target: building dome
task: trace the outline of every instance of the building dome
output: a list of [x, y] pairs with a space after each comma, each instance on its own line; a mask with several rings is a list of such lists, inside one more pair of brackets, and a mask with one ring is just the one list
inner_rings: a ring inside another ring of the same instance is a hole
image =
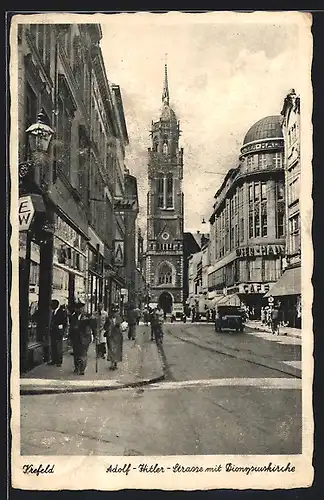
[[169, 105], [164, 105], [162, 109], [161, 116], [161, 120], [164, 121], [177, 121], [176, 115], [175, 113]]
[[283, 138], [283, 134], [281, 126], [281, 122], [282, 118], [281, 115], [277, 115], [273, 116], [268, 116], [258, 121], [250, 128], [245, 136], [243, 143], [243, 147], [247, 144], [255, 141], [259, 141], [267, 139], [278, 138]]

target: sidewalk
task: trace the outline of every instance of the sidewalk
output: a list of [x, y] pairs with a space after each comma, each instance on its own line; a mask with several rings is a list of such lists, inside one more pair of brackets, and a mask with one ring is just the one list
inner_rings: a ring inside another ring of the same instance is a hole
[[[265, 332], [266, 333], [271, 333], [271, 329], [260, 321], [256, 320], [252, 320], [250, 321], [246, 321], [245, 325], [249, 328]], [[281, 326], [279, 328], [279, 332], [281, 336], [284, 335], [301, 338], [302, 336], [302, 331], [303, 330], [294, 328]]]
[[90, 344], [88, 355], [88, 364], [84, 377], [73, 374], [74, 365], [73, 356], [68, 352], [64, 355], [62, 367], [51, 366], [46, 364], [38, 365], [20, 378], [20, 394], [42, 394], [64, 392], [83, 392], [108, 390], [126, 387], [140, 386], [159, 381], [164, 378], [162, 361], [158, 352], [155, 342], [150, 342], [149, 327], [140, 325], [137, 329], [137, 341], [128, 340], [127, 334], [124, 334], [123, 353], [123, 361], [119, 363], [116, 371], [109, 371], [110, 362], [103, 359], [98, 359], [98, 369], [96, 373], [95, 343]]

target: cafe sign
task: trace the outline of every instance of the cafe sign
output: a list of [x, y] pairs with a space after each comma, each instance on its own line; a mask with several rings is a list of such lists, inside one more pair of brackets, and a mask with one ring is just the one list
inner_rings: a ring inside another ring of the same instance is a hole
[[26, 196], [19, 198], [19, 209], [18, 213], [19, 227], [19, 231], [28, 231], [32, 222], [35, 211], [35, 209], [32, 201], [31, 196]]
[[236, 249], [236, 257], [248, 257], [263, 256], [280, 255], [284, 255], [284, 245], [276, 245], [260, 245], [245, 247], [243, 247]]
[[271, 283], [242, 283], [238, 285], [233, 287], [227, 288], [227, 294], [259, 294], [263, 295], [269, 291]]

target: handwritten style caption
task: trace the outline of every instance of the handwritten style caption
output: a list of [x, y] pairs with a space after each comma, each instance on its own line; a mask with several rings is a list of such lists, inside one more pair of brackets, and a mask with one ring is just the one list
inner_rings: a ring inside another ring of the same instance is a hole
[[170, 472], [173, 473], [217, 473], [222, 472], [243, 473], [247, 475], [257, 472], [257, 473], [274, 472], [284, 472], [295, 473], [295, 467], [289, 462], [285, 465], [278, 465], [271, 462], [263, 466], [255, 466], [251, 465], [247, 466], [237, 466], [233, 463], [229, 462], [225, 464], [220, 464], [210, 467], [205, 467], [196, 465], [192, 466], [184, 466], [178, 463], [177, 463], [172, 466], [161, 466], [157, 463], [151, 465], [146, 463], [142, 463], [137, 466], [134, 466], [130, 463], [126, 463], [122, 465], [116, 464], [110, 464], [106, 469], [106, 473], [119, 474], [125, 474], [126, 476], [133, 470], [140, 473], [157, 474], [162, 474]]

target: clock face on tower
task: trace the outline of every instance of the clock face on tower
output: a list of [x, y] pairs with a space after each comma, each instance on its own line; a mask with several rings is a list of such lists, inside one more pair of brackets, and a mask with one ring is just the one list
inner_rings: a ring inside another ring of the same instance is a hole
[[169, 233], [166, 231], [164, 231], [161, 236], [162, 236], [163, 241], [164, 240], [168, 240], [169, 238]]

